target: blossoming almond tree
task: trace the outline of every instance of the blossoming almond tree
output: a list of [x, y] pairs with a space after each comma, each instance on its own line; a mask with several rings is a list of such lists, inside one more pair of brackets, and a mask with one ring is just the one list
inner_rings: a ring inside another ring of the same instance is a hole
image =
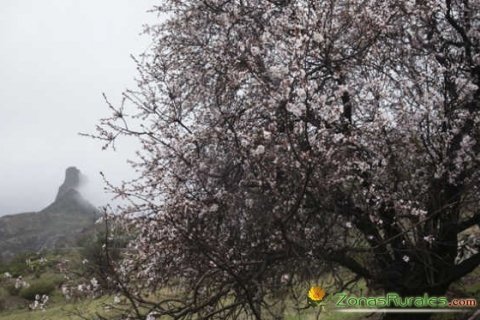
[[[138, 89], [125, 93], [127, 104], [112, 108], [112, 117], [102, 120], [97, 135], [111, 145], [121, 136], [135, 137], [142, 145], [134, 164], [140, 179], [113, 189], [119, 196], [129, 199], [131, 204], [122, 209], [122, 221], [136, 232], [116, 279], [140, 318], [141, 306], [150, 308], [152, 317], [166, 315], [174, 319], [203, 319], [268, 318], [273, 295], [284, 287], [318, 275], [329, 268], [345, 267], [372, 286], [404, 295], [443, 295], [452, 283], [469, 273], [480, 264], [479, 248], [472, 245], [468, 256], [460, 255], [459, 234], [480, 222], [479, 164], [480, 158], [480, 2], [476, 0], [330, 0], [322, 1], [300, 0], [166, 0], [156, 9], [164, 19], [146, 30], [152, 37], [155, 46], [138, 61]], [[145, 292], [167, 287], [182, 290], [181, 298], [160, 300], [146, 297]], [[414, 318], [427, 319], [431, 315], [423, 314]], [[385, 319], [395, 319], [398, 315], [388, 314]]]

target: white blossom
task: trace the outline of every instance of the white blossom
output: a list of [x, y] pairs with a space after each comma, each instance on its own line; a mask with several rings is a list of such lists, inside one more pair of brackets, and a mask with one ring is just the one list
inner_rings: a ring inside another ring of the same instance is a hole
[[432, 235], [426, 235], [428, 236], [424, 236], [423, 239], [425, 241], [429, 243], [430, 244], [434, 243], [432, 242], [435, 241], [435, 237]]
[[257, 156], [261, 155], [265, 153], [265, 147], [262, 145], [258, 145], [256, 149], [253, 151], [253, 155]]
[[303, 104], [297, 103], [288, 103], [287, 106], [287, 110], [292, 113], [296, 116], [299, 117], [303, 115], [305, 110], [305, 108]]
[[[340, 252], [355, 259], [361, 268], [354, 271], [374, 285], [418, 279], [419, 290], [429, 290], [421, 285], [455, 279], [451, 250], [432, 250], [434, 242], [457, 251], [456, 263], [474, 254], [474, 247], [442, 231], [458, 230], [480, 204], [480, 151], [478, 147], [480, 120], [476, 71], [480, 57], [477, 45], [480, 6], [474, 2], [451, 1], [449, 10], [442, 1], [297, 1], [215, 2], [166, 0], [157, 10], [168, 18], [151, 29], [154, 45], [138, 62], [138, 88], [125, 93], [125, 106], [111, 106], [112, 116], [100, 122], [97, 136], [109, 146], [126, 136], [139, 141], [138, 157], [131, 163], [139, 178], [111, 190], [130, 204], [118, 211], [118, 223], [133, 237], [116, 268], [128, 289], [135, 293], [171, 286], [173, 279], [189, 279], [189, 283], [198, 283], [198, 301], [208, 301], [220, 293], [219, 301], [239, 301], [239, 310], [249, 308], [243, 290], [230, 290], [222, 295], [222, 288], [263, 288], [253, 293], [256, 301], [263, 301], [275, 293], [272, 286], [279, 281], [298, 285], [304, 271], [318, 265], [315, 276], [322, 275], [324, 265], [349, 268], [342, 259], [334, 259], [327, 252]], [[445, 272], [427, 279], [420, 267], [390, 275], [383, 271], [411, 261], [434, 269], [439, 263]], [[216, 305], [200, 308], [198, 315], [219, 311]], [[250, 276], [259, 267], [271, 270], [260, 277]], [[120, 119], [114, 115], [124, 107], [130, 116]], [[366, 254], [365, 259], [356, 259], [359, 245]], [[177, 305], [188, 308], [190, 296]], [[360, 234], [370, 241], [357, 241]]]

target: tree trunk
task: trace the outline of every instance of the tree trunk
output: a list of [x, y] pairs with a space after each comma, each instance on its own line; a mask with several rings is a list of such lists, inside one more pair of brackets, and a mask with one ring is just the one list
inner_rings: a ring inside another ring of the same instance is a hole
[[[403, 270], [400, 263], [396, 264], [398, 265], [392, 266], [393, 272], [389, 272], [389, 276], [386, 283], [384, 284], [385, 292], [397, 292], [401, 298], [412, 297], [423, 297], [425, 293], [430, 297], [440, 297], [445, 296], [449, 286], [445, 283], [434, 286], [428, 285], [426, 282], [427, 277], [422, 268], [415, 268], [407, 270]], [[424, 320], [432, 319], [431, 318], [434, 313], [387, 313], [383, 315], [382, 320], [403, 320], [407, 319]], [[411, 308], [416, 308], [412, 306]]]

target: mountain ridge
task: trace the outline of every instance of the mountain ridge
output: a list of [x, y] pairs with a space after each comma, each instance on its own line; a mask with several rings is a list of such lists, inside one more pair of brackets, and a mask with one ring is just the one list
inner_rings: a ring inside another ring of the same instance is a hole
[[0, 260], [8, 260], [19, 253], [30, 252], [35, 252], [72, 246], [77, 242], [79, 237], [91, 228], [100, 216], [100, 211], [87, 201], [78, 190], [83, 178], [79, 170], [75, 167], [70, 167], [66, 169], [65, 180], [61, 186], [54, 201], [44, 208], [39, 211], [5, 215], [0, 217]]

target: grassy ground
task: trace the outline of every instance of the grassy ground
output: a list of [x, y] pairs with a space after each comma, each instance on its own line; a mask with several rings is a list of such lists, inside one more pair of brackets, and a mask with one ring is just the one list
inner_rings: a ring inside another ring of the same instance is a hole
[[[0, 314], [0, 320], [69, 320], [98, 319], [97, 313], [104, 317], [115, 316], [116, 311], [105, 307], [113, 301], [108, 297], [102, 297], [94, 300], [83, 301], [75, 303], [67, 303], [59, 301], [52, 303], [45, 311], [29, 311], [25, 309], [21, 309], [10, 311], [5, 311]], [[372, 320], [376, 320], [380, 318], [380, 314], [372, 316], [366, 317], [366, 314], [354, 314], [340, 313], [326, 310], [318, 314], [319, 309], [311, 308], [298, 313], [291, 309], [286, 311], [285, 320], [361, 320], [365, 319]], [[440, 314], [433, 317], [432, 320], [449, 320], [458, 319], [458, 314]]]
[[[51, 296], [51, 300], [45, 311], [29, 311], [24, 307], [19, 309], [0, 312], [0, 320], [67, 320], [98, 319], [97, 313], [104, 317], [115, 316], [116, 311], [106, 307], [113, 302], [111, 297], [102, 297], [97, 299], [80, 301], [75, 303], [71, 302], [66, 302], [58, 293]], [[372, 316], [366, 317], [366, 314], [351, 314], [334, 312], [329, 308], [319, 313], [320, 309], [316, 308], [310, 308], [297, 313], [293, 307], [286, 307], [285, 320], [361, 320], [365, 319], [372, 320], [380, 319], [380, 314]], [[480, 276], [480, 271], [478, 268], [470, 277], [461, 283], [454, 285], [449, 295], [451, 297], [458, 297], [462, 296], [475, 297], [480, 300], [480, 287], [477, 276]], [[440, 314], [433, 317], [432, 320], [449, 320], [458, 319], [458, 314]], [[123, 306], [124, 308], [129, 306]]]
[[[353, 314], [342, 313], [330, 312], [326, 311], [319, 314], [319, 316], [317, 311], [312, 310], [312, 311], [301, 313], [303, 314], [291, 314], [286, 316], [284, 320], [316, 320], [318, 315], [318, 320], [358, 320], [365, 319], [365, 315]], [[375, 319], [369, 318], [369, 320], [373, 320]]]
[[[103, 297], [96, 299], [89, 299], [75, 303], [65, 300], [58, 288], [63, 278], [53, 266], [55, 260], [55, 256], [50, 256], [48, 260], [52, 262], [52, 266], [48, 266], [39, 272], [32, 272], [25, 268], [21, 259], [17, 264], [11, 264], [8, 270], [12, 270], [16, 273], [24, 275], [24, 279], [32, 284], [39, 283], [53, 283], [56, 288], [50, 295], [50, 300], [45, 311], [27, 311], [28, 300], [22, 297], [21, 291], [13, 295], [5, 283], [0, 281], [0, 320], [65, 320], [98, 319], [97, 314], [107, 317], [115, 316], [116, 311], [106, 306], [112, 303], [112, 297]], [[285, 320], [358, 320], [367, 319], [366, 314], [345, 314], [326, 310], [318, 314], [319, 308], [311, 308], [297, 312], [290, 301], [286, 301], [287, 306], [285, 314]], [[480, 267], [457, 283], [452, 285], [447, 295], [449, 298], [474, 297], [480, 302]], [[458, 319], [458, 314], [435, 315], [432, 320], [449, 320]], [[357, 296], [368, 293], [364, 283], [360, 282], [353, 292]], [[308, 290], [309, 285], [305, 284], [305, 288], [300, 288], [301, 292], [296, 296], [301, 296], [302, 292]], [[368, 317], [368, 320], [378, 320], [379, 315]], [[73, 255], [69, 255], [70, 260], [79, 259]], [[3, 311], [1, 311], [2, 298], [4, 302]], [[323, 279], [327, 284], [329, 279]]]
[[83, 317], [91, 319], [95, 319], [95, 315], [99, 313], [103, 316], [107, 316], [110, 311], [103, 309], [103, 304], [108, 301], [108, 298], [102, 298], [94, 300], [75, 303], [70, 303], [66, 304], [62, 303], [57, 303], [46, 308], [46, 310], [30, 311], [22, 309], [0, 313], [0, 320], [65, 320], [69, 319], [74, 320], [79, 320]]
[[[115, 312], [104, 308], [105, 303], [111, 302], [111, 299], [107, 298], [101, 298], [92, 301], [66, 304], [57, 304], [49, 307], [44, 311], [35, 311], [19, 310], [1, 313], [0, 314], [0, 320], [80, 320], [84, 319], [83, 317], [90, 319], [95, 319], [96, 314], [99, 313], [104, 317]], [[318, 319], [323, 320], [359, 320], [364, 318], [360, 315], [343, 314], [330, 312], [322, 312]], [[305, 311], [300, 314], [291, 313], [286, 315], [285, 320], [312, 320], [317, 319], [317, 310], [311, 309], [313, 310]]]

